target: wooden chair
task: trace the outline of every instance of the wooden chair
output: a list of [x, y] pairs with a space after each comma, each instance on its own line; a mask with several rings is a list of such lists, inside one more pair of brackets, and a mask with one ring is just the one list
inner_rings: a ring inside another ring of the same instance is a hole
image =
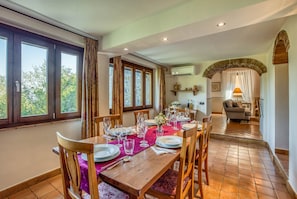
[[200, 194], [200, 198], [203, 199], [203, 188], [202, 183], [203, 185], [202, 173], [205, 172], [206, 180], [206, 184], [209, 185], [208, 165], [208, 150], [210, 137], [210, 133], [212, 129], [212, 118], [213, 117], [209, 116], [202, 119], [202, 131], [201, 135], [198, 139], [199, 147], [196, 151], [195, 165], [195, 169], [197, 169], [197, 179], [199, 187]]
[[197, 134], [197, 128], [195, 124], [194, 128], [187, 130], [183, 131], [183, 139], [182, 144], [179, 161], [179, 167], [178, 171], [173, 169], [169, 169], [165, 174], [161, 176], [162, 177], [156, 181], [148, 191], [147, 194], [151, 195], [158, 198], [171, 198], [184, 199], [187, 195], [189, 199], [194, 198], [194, 172], [195, 158]]
[[114, 128], [115, 125], [122, 125], [122, 118], [120, 114], [112, 114], [114, 115], [99, 116], [94, 118], [95, 130], [95, 135], [99, 136], [100, 135], [101, 135], [103, 131], [101, 130], [100, 125], [102, 122], [103, 124], [103, 118], [109, 117], [111, 121], [111, 128]]
[[[94, 145], [91, 143], [86, 143], [66, 138], [57, 131], [57, 137], [59, 148], [59, 152], [61, 171], [62, 175], [63, 185], [64, 198], [69, 199], [73, 199], [88, 198], [95, 199], [104, 198], [108, 199], [113, 198], [115, 199], [120, 198], [129, 198], [129, 196], [125, 193], [103, 182], [98, 185], [97, 177], [96, 172], [94, 160]], [[78, 153], [84, 153], [87, 155], [88, 167], [88, 176], [89, 190], [89, 194], [81, 190], [80, 186], [81, 180], [81, 173], [79, 164], [78, 159]]]
[[145, 118], [145, 119], [149, 119], [150, 118], [149, 115], [149, 109], [144, 109], [140, 110], [134, 111], [135, 124], [137, 124], [137, 118], [138, 114], [143, 114]]
[[[197, 111], [195, 110], [189, 110], [189, 117], [191, 120], [195, 120], [196, 118]], [[179, 112], [185, 113], [186, 112], [185, 109], [179, 108], [177, 108], [176, 111]]]

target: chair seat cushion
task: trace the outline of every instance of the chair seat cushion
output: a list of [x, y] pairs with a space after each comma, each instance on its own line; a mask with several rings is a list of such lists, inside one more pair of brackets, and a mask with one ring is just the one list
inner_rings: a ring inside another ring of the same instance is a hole
[[[102, 199], [129, 199], [129, 195], [110, 185], [104, 182], [101, 182], [98, 186], [99, 194], [99, 198]], [[90, 199], [92, 198], [89, 194], [85, 193], [83, 196], [84, 199]]]
[[[158, 181], [153, 184], [151, 188], [153, 191], [160, 192], [167, 195], [172, 196], [176, 195], [177, 182], [178, 178], [178, 171], [171, 169], [170, 169], [166, 171], [166, 173], [161, 176], [162, 177], [158, 179]], [[187, 184], [189, 180], [189, 178], [186, 178], [183, 184], [183, 190]]]
[[162, 175], [160, 179], [152, 185], [151, 189], [152, 189], [155, 191], [167, 194], [168, 195], [175, 195], [176, 193], [177, 182], [178, 176], [178, 171], [177, 171], [170, 169], [169, 169], [166, 173]]

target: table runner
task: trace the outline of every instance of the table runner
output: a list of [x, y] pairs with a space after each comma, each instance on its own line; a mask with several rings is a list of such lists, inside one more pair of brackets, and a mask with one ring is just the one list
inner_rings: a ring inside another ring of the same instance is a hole
[[[135, 139], [135, 145], [133, 155], [134, 155], [146, 149], [155, 144], [156, 138], [156, 126], [152, 126], [154, 127], [149, 127], [144, 140], [148, 141], [149, 146], [145, 148], [144, 147], [140, 147], [140, 141], [144, 139], [142, 138], [138, 138], [136, 134], [130, 135], [126, 137], [129, 138]], [[82, 159], [80, 155], [79, 154], [78, 159], [81, 170], [81, 189], [89, 193], [88, 180], [88, 166], [86, 161]], [[103, 171], [103, 167], [108, 164], [115, 161], [115, 160], [119, 159], [124, 156], [126, 156], [123, 146], [121, 147], [120, 148], [120, 155], [113, 159], [109, 161], [104, 162], [95, 164], [96, 172], [96, 173], [98, 177], [99, 173]], [[164, 135], [172, 135], [178, 131], [179, 130], [174, 130], [172, 126], [168, 126], [164, 125], [163, 126]], [[111, 144], [117, 144], [117, 140], [113, 140], [115, 141], [108, 142]], [[180, 129], [182, 124], [178, 124], [178, 129]], [[121, 145], [122, 143], [124, 141], [121, 141]]]

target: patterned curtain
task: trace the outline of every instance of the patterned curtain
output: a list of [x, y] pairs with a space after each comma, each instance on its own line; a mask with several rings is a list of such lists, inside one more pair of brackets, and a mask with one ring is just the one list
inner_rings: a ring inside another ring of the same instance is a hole
[[112, 114], [120, 114], [122, 118], [123, 112], [123, 70], [122, 66], [121, 57], [119, 56], [113, 58], [114, 67], [113, 80], [113, 91], [112, 110]]
[[94, 126], [93, 122], [93, 118], [98, 115], [98, 73], [97, 61], [98, 41], [88, 38], [86, 38], [85, 58], [84, 63], [83, 69], [82, 88], [82, 125], [82, 132], [81, 136], [83, 139], [86, 138], [95, 136]]
[[159, 103], [160, 101], [159, 108], [159, 112], [163, 111], [166, 106], [166, 93], [165, 76], [165, 71], [166, 69], [162, 67], [159, 67], [159, 74], [158, 72], [159, 76], [159, 80], [160, 90]]

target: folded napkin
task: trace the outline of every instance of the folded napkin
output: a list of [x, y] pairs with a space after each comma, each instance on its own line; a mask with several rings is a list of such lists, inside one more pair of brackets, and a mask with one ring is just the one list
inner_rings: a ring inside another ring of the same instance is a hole
[[168, 152], [164, 150], [160, 150], [153, 146], [151, 146], [151, 149], [158, 155], [165, 154], [169, 153]]
[[151, 146], [151, 149], [158, 155], [170, 153], [176, 153], [176, 151], [172, 149], [167, 149], [154, 146]]
[[186, 123], [188, 124], [183, 124], [182, 127], [183, 130], [188, 130], [195, 127], [196, 124], [190, 123]]

